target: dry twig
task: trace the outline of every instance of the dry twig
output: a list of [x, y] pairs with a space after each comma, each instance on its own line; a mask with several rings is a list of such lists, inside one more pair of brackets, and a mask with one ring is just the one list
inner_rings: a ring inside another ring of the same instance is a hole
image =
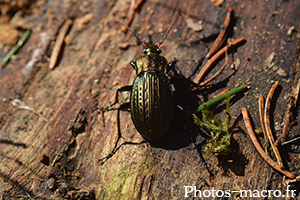
[[72, 21], [71, 19], [67, 19], [65, 23], [63, 25], [60, 30], [56, 41], [51, 55], [50, 61], [49, 68], [52, 69], [54, 68], [57, 62], [58, 57], [63, 43], [65, 37], [69, 28], [72, 23]]
[[237, 40], [236, 40], [229, 45], [228, 45], [224, 47], [220, 50], [209, 60], [208, 61], [205, 65], [200, 71], [194, 80], [195, 83], [199, 83], [205, 74], [210, 68], [213, 64], [215, 62], [223, 55], [224, 55], [226, 51], [228, 52], [229, 50], [247, 40], [245, 38], [241, 38]]
[[12, 105], [20, 109], [22, 109], [30, 111], [34, 113], [35, 114], [36, 114], [41, 117], [44, 121], [48, 122], [48, 120], [42, 115], [40, 113], [29, 107], [23, 102], [19, 99], [15, 99], [12, 101]]
[[268, 96], [266, 100], [265, 106], [264, 117], [264, 123], [266, 130], [266, 132], [273, 150], [276, 158], [280, 166], [282, 167], [283, 165], [281, 157], [277, 147], [275, 144], [274, 136], [273, 135], [270, 125], [270, 121], [269, 117], [270, 113], [271, 101], [275, 90], [278, 84], [278, 81], [276, 81], [274, 85], [271, 88], [269, 92]]
[[280, 172], [286, 176], [291, 179], [295, 179], [296, 178], [295, 175], [294, 175], [279, 165], [268, 156], [262, 148], [257, 139], [251, 125], [248, 112], [246, 108], [242, 108], [242, 112], [246, 128], [251, 139], [254, 145], [258, 152], [265, 161], [272, 167], [276, 170]]

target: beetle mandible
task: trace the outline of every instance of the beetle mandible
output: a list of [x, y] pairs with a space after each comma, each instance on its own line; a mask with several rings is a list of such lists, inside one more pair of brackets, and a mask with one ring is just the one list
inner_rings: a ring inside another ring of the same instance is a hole
[[161, 51], [160, 47], [166, 38], [180, 16], [179, 14], [160, 42], [156, 45], [152, 44], [146, 44], [140, 40], [136, 34], [127, 26], [121, 22], [136, 38], [143, 46], [144, 48], [143, 52], [145, 55], [138, 57], [135, 62], [130, 63], [136, 72], [137, 76], [134, 80], [132, 85], [120, 87], [116, 93], [116, 98], [114, 103], [102, 109], [104, 111], [118, 102], [118, 92], [127, 91], [131, 91], [130, 103], [126, 103], [119, 106], [118, 111], [118, 138], [111, 153], [98, 161], [108, 158], [113, 155], [118, 142], [121, 137], [119, 119], [119, 111], [123, 109], [130, 108], [131, 113], [131, 117], [136, 128], [143, 138], [150, 142], [157, 141], [163, 137], [169, 128], [173, 119], [174, 105], [173, 91], [172, 90], [171, 84], [166, 74], [173, 66], [175, 64], [175, 60], [169, 63], [166, 58], [160, 55]]

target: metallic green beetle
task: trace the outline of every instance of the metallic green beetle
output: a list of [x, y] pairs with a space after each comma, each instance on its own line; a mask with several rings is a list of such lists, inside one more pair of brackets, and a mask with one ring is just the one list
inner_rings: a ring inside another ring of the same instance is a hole
[[131, 112], [131, 116], [135, 126], [138, 131], [146, 140], [151, 142], [156, 141], [162, 138], [170, 127], [173, 118], [174, 106], [174, 101], [172, 88], [169, 80], [166, 75], [169, 69], [174, 66], [174, 61], [168, 64], [167, 58], [160, 56], [161, 51], [160, 48], [163, 42], [178, 19], [180, 15], [179, 15], [169, 29], [162, 40], [158, 45], [150, 44], [146, 44], [140, 40], [134, 32], [128, 27], [122, 23], [137, 39], [144, 47], [143, 53], [146, 55], [137, 58], [135, 62], [132, 61], [131, 64], [135, 70], [137, 75], [133, 82], [133, 85], [129, 86], [125, 86], [118, 89], [116, 94], [116, 98], [114, 103], [104, 108], [106, 110], [118, 102], [118, 92], [127, 91], [131, 91], [130, 103], [126, 103], [119, 106], [118, 111], [118, 138], [113, 149], [110, 154], [100, 159], [98, 161], [108, 158], [113, 155], [118, 142], [121, 137], [119, 118], [119, 111], [125, 109], [130, 108]]
[[161, 51], [157, 45], [149, 45], [144, 50], [145, 55], [138, 58], [135, 63], [131, 63], [135, 70], [136, 70], [137, 76], [134, 81], [131, 94], [130, 104], [131, 116], [136, 128], [145, 139], [149, 141], [157, 141], [166, 133], [172, 121], [173, 117], [174, 102], [172, 88], [169, 80], [166, 76], [168, 65], [167, 59], [159, 55]]

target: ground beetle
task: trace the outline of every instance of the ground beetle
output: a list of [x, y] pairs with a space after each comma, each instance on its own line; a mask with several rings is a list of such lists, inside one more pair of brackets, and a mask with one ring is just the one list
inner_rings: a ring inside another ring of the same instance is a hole
[[167, 58], [160, 56], [161, 50], [159, 49], [172, 28], [180, 16], [179, 14], [178, 16], [165, 35], [162, 41], [158, 45], [150, 44], [146, 44], [140, 40], [137, 36], [129, 27], [122, 23], [136, 38], [144, 47], [143, 53], [146, 55], [137, 58], [135, 62], [130, 62], [136, 72], [137, 76], [133, 81], [133, 85], [121, 87], [117, 90], [115, 102], [107, 107], [103, 108], [103, 111], [107, 110], [112, 106], [118, 102], [118, 92], [127, 91], [131, 91], [130, 103], [126, 103], [119, 106], [118, 111], [118, 138], [113, 149], [109, 155], [98, 160], [102, 160], [108, 158], [114, 153], [118, 142], [121, 137], [119, 119], [119, 111], [130, 108], [132, 119], [136, 128], [143, 138], [150, 142], [157, 141], [163, 137], [169, 128], [173, 119], [174, 105], [173, 91], [172, 90], [171, 84], [166, 74], [174, 65], [175, 61], [168, 63]]

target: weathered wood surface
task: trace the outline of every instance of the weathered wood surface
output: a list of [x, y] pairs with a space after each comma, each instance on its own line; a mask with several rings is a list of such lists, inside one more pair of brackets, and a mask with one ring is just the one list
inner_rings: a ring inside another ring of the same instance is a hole
[[[88, 0], [72, 4], [49, 1], [39, 10], [46, 10], [38, 15], [33, 14], [26, 17], [28, 27], [32, 29], [32, 35], [18, 53], [17, 58], [0, 71], [0, 148], [1, 152], [0, 175], [0, 194], [4, 197], [32, 197], [48, 199], [62, 199], [68, 196], [85, 195], [92, 199], [180, 199], [184, 197], [184, 186], [194, 186], [201, 191], [213, 189], [230, 190], [253, 189], [268, 189], [284, 191], [283, 177], [266, 164], [258, 154], [247, 135], [241, 116], [241, 107], [246, 106], [249, 110], [256, 128], [260, 128], [258, 109], [258, 94], [263, 93], [265, 97], [274, 80], [279, 80], [280, 87], [276, 91], [272, 117], [275, 134], [280, 134], [288, 96], [295, 74], [296, 49], [299, 44], [299, 33], [294, 31], [291, 35], [287, 35], [288, 29], [293, 26], [299, 31], [300, 1], [266, 1], [254, 0], [236, 1], [228, 0], [220, 7], [215, 7], [208, 1], [188, 1], [184, 0], [172, 1], [145, 1], [138, 10], [130, 27], [144, 40], [148, 40], [147, 34], [153, 31], [152, 41], [160, 41], [179, 10], [183, 16], [175, 26], [162, 46], [162, 53], [170, 62], [172, 58], [178, 59], [177, 66], [185, 77], [191, 76], [198, 66], [202, 67], [206, 60], [201, 61], [207, 52], [205, 45], [211, 46], [223, 22], [228, 7], [233, 6], [235, 16], [230, 31], [230, 37], [234, 39], [245, 37], [248, 41], [229, 55], [229, 62], [239, 68], [235, 73], [227, 67], [224, 73], [213, 82], [219, 91], [244, 84], [251, 86], [246, 95], [236, 98], [231, 110], [236, 126], [233, 137], [233, 154], [225, 157], [210, 155], [204, 159], [213, 176], [209, 176], [201, 158], [205, 144], [202, 132], [198, 127], [194, 127], [178, 112], [171, 127], [166, 136], [159, 144], [124, 145], [108, 160], [102, 164], [97, 160], [109, 153], [117, 137], [116, 111], [106, 112], [104, 125], [102, 116], [96, 108], [105, 106], [114, 101], [116, 89], [120, 86], [130, 85], [136, 75], [129, 62], [142, 55], [142, 48], [131, 35], [122, 33], [116, 20], [124, 20], [131, 1]], [[75, 20], [69, 34], [72, 42], [63, 48], [61, 58], [53, 71], [48, 69], [53, 42], [42, 44], [41, 37], [49, 36], [52, 41], [61, 24], [68, 18]], [[298, 176], [299, 163], [298, 154], [299, 150], [298, 145], [280, 148], [287, 168]], [[121, 125], [124, 138], [138, 142], [142, 139], [135, 129], [127, 111], [121, 114]], [[212, 98], [217, 92], [213, 90], [209, 90], [197, 96], [187, 94], [183, 100], [178, 98], [180, 105], [187, 107], [202, 99], [206, 100]], [[20, 110], [10, 104], [16, 97], [48, 118], [48, 122], [26, 110]], [[41, 47], [43, 52], [27, 74], [21, 72], [32, 57], [34, 50]], [[293, 138], [299, 136], [299, 118], [296, 110], [289, 136]], [[203, 21], [203, 31], [197, 32], [186, 26], [188, 17], [195, 22]], [[217, 71], [224, 61], [222, 60], [206, 77]], [[128, 101], [129, 95], [121, 95], [123, 102]], [[270, 61], [267, 60], [273, 52], [275, 57]], [[219, 119], [224, 119], [225, 115], [220, 112]], [[79, 20], [87, 19], [87, 24]], [[53, 13], [54, 19], [48, 16]]]

